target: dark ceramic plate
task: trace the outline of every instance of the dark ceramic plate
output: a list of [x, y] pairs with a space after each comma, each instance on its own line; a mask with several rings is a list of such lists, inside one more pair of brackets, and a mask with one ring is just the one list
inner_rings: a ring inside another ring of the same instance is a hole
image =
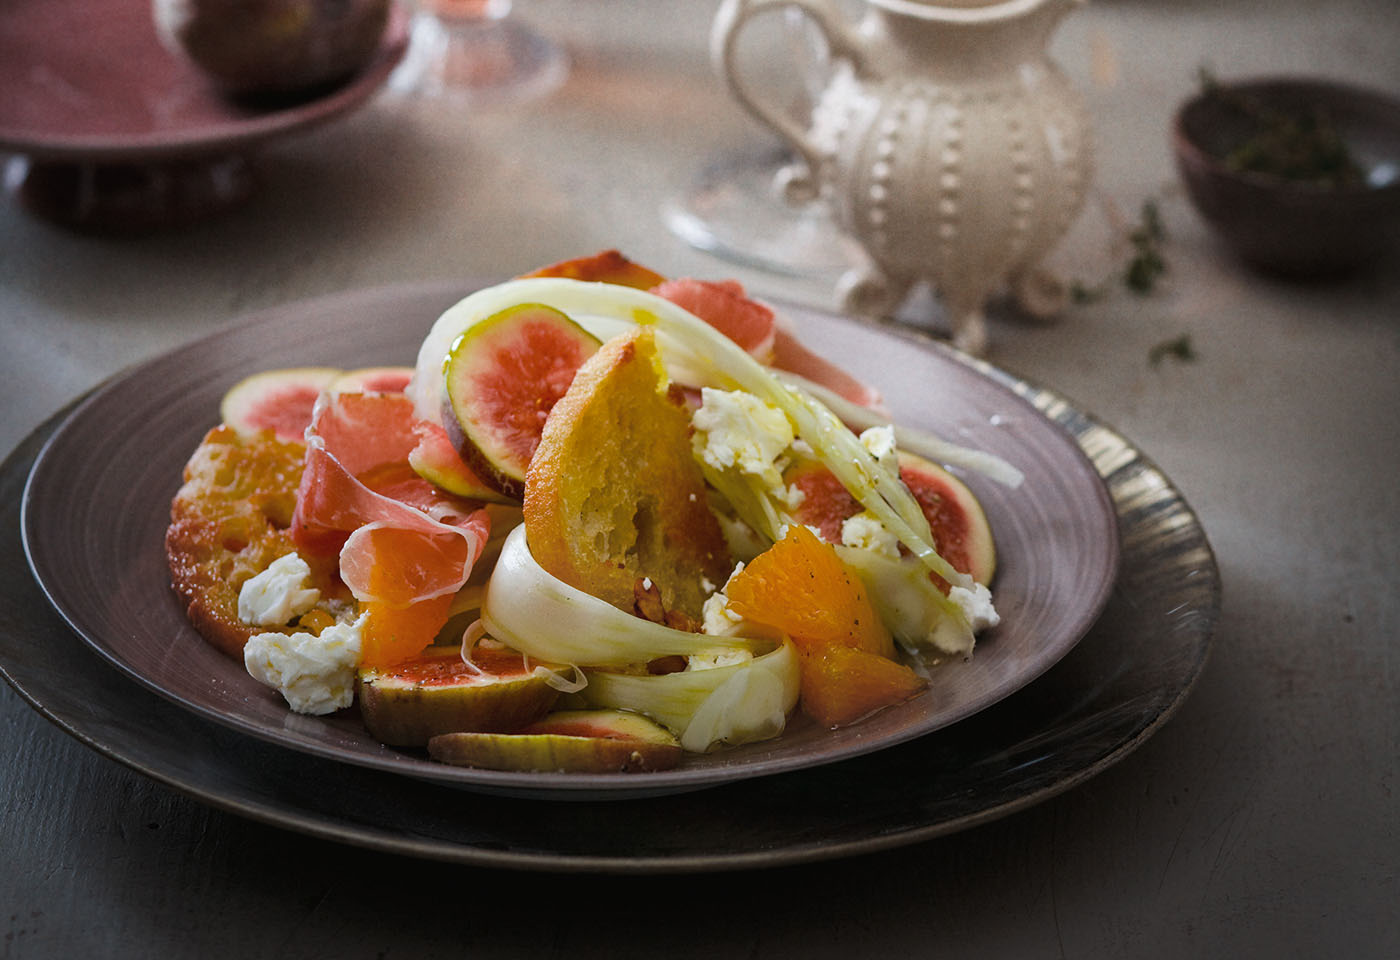
[[[1164, 723], [1182, 703], [1206, 663], [1220, 600], [1219, 571], [1199, 521], [1170, 481], [1129, 442], [1055, 394], [978, 363], [979, 373], [1023, 398], [1083, 448], [1110, 492], [1122, 544], [1120, 575], [1102, 615], [1067, 656], [1026, 688], [956, 724], [877, 752], [790, 773], [739, 781], [706, 790], [625, 802], [526, 800], [462, 793], [449, 787], [274, 746], [198, 716], [132, 683], [89, 651], [48, 604], [27, 568], [21, 549], [20, 500], [36, 455], [70, 411], [63, 411], [25, 440], [0, 468], [0, 673], [41, 713], [89, 747], [215, 808], [323, 838], [418, 857], [524, 869], [625, 872], [717, 870], [789, 864], [891, 848], [967, 828], [1030, 806], [1072, 787], [1126, 756]], [[446, 307], [460, 291], [444, 288], [384, 293], [358, 303], [361, 310], [395, 304], [412, 314]], [[70, 507], [105, 524], [123, 522], [85, 492]], [[110, 593], [147, 590], [130, 575], [111, 574], [93, 586]], [[926, 348], [877, 336], [874, 341], [917, 363]], [[304, 357], [318, 345], [296, 337], [287, 348]], [[172, 637], [171, 658], [189, 656], [190, 648]]]
[[993, 587], [1003, 624], [984, 634], [971, 661], [938, 667], [925, 694], [850, 727], [832, 732], [797, 718], [782, 738], [686, 759], [678, 769], [646, 774], [586, 774], [501, 772], [448, 766], [379, 744], [366, 733], [352, 709], [329, 719], [294, 715], [277, 695], [197, 637], [170, 588], [162, 541], [183, 464], [218, 415], [218, 402], [228, 386], [270, 364], [362, 366], [411, 362], [423, 335], [452, 296], [433, 291], [399, 289], [363, 292], [285, 307], [138, 367], [95, 392], [54, 435], [35, 464], [23, 503], [25, 545], [36, 578], [61, 614], [96, 651], [149, 688], [203, 716], [259, 738], [321, 757], [473, 788], [520, 794], [630, 795], [684, 790], [830, 763], [903, 742], [964, 718], [1019, 689], [1062, 657], [1081, 637], [1101, 611], [1117, 571], [1118, 545], [1114, 511], [1102, 481], [1072, 438], [1006, 387], [942, 351], [915, 349], [908, 341], [830, 316], [801, 315], [803, 338], [828, 356], [860, 355], [847, 366], [881, 385], [897, 418], [1003, 456], [1026, 473], [1024, 486], [1011, 490], [971, 476], [996, 535], [1000, 567]]

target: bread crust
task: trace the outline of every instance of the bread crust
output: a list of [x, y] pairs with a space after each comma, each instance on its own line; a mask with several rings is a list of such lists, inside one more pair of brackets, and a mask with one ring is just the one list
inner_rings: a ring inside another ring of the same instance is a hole
[[636, 581], [646, 577], [659, 589], [664, 607], [699, 619], [706, 596], [727, 578], [731, 565], [724, 537], [708, 506], [703, 476], [691, 453], [689, 412], [678, 389], [667, 387], [651, 331], [643, 328], [606, 342], [578, 371], [569, 389], [552, 410], [527, 473], [523, 509], [528, 543], [537, 562], [556, 577], [624, 610], [634, 609]]
[[[269, 430], [249, 439], [226, 425], [210, 430], [184, 467], [184, 483], [171, 502], [171, 522], [166, 532], [165, 545], [173, 589], [185, 604], [190, 623], [209, 642], [228, 655], [240, 658], [247, 638], [268, 628], [251, 626], [238, 619], [238, 594], [244, 582], [295, 548], [289, 533], [305, 448], [301, 443], [277, 440]], [[326, 598], [344, 594], [332, 558], [305, 557], [312, 569], [312, 581]]]

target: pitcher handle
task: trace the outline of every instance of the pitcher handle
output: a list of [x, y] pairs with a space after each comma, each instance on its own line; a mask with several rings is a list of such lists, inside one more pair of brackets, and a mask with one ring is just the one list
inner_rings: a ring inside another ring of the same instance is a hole
[[731, 93], [748, 112], [775, 132], [799, 154], [813, 181], [817, 177], [821, 162], [820, 153], [808, 138], [804, 129], [787, 116], [771, 108], [755, 97], [740, 74], [736, 61], [737, 37], [753, 18], [763, 12], [788, 8], [795, 9], [810, 19], [824, 37], [832, 58], [847, 60], [859, 71], [858, 52], [840, 24], [838, 14], [827, 0], [724, 0], [716, 16], [711, 33], [711, 55], [714, 66], [724, 79]]

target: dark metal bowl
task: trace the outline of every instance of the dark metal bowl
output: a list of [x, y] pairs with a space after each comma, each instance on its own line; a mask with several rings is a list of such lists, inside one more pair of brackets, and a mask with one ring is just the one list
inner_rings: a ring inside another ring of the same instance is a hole
[[[1184, 103], [1173, 120], [1173, 146], [1178, 170], [1198, 211], [1240, 258], [1265, 272], [1298, 277], [1319, 277], [1343, 274], [1386, 258], [1400, 246], [1400, 101], [1374, 91], [1323, 80], [1268, 78], [1220, 84], [1216, 92], [1201, 92]], [[1324, 110], [1362, 173], [1359, 184], [1330, 185], [1231, 168], [1224, 158], [1246, 134], [1247, 118], [1230, 103], [1243, 95], [1264, 106], [1294, 112]]]

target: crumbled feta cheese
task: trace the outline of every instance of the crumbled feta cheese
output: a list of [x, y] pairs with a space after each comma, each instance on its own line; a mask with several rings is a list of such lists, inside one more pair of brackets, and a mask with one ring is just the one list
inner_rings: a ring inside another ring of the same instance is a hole
[[773, 498], [792, 512], [798, 509], [806, 499], [806, 492], [795, 483], [785, 486], [780, 486], [771, 491]]
[[869, 427], [859, 435], [860, 442], [873, 457], [885, 467], [898, 471], [898, 463], [893, 426], [888, 424]]
[[702, 388], [702, 406], [692, 415], [692, 423], [698, 433], [704, 435], [704, 446], [701, 452], [704, 462], [716, 470], [732, 468], [759, 477], [769, 487], [781, 487], [781, 469], [775, 462], [785, 454], [795, 435], [791, 424], [783, 411], [753, 395], [742, 391], [724, 391], [711, 388]]
[[950, 588], [949, 597], [962, 611], [974, 633], [996, 626], [1000, 623], [1000, 616], [994, 608], [990, 591], [985, 585], [974, 583], [972, 589], [956, 586]]
[[741, 617], [734, 613], [728, 606], [728, 597], [722, 593], [715, 593], [706, 599], [702, 609], [702, 633], [719, 636], [730, 635], [742, 621]]
[[319, 636], [301, 632], [288, 635], [277, 633], [262, 633], [251, 637], [243, 649], [246, 670], [255, 680], [279, 690], [292, 710], [298, 713], [318, 715], [327, 714], [348, 706], [353, 702], [355, 673], [360, 659], [362, 630], [365, 614], [353, 623], [333, 625], [325, 628]]
[[723, 651], [710, 654], [696, 654], [688, 657], [688, 669], [694, 671], [712, 669], [739, 664], [753, 659], [753, 654], [747, 651]]
[[886, 528], [874, 514], [868, 511], [863, 511], [843, 520], [841, 531], [841, 541], [844, 546], [870, 551], [874, 553], [898, 559], [900, 555], [898, 538]]
[[241, 588], [238, 601], [238, 616], [243, 622], [256, 626], [271, 626], [285, 624], [313, 608], [320, 599], [319, 590], [305, 586], [311, 574], [309, 565], [294, 552], [275, 560], [264, 570], [246, 581]]

